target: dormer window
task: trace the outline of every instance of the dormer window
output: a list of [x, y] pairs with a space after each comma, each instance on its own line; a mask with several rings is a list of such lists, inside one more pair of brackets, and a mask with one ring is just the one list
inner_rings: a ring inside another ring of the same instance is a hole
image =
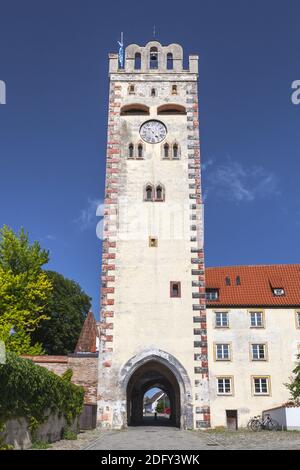
[[158, 52], [157, 47], [151, 47], [150, 52], [150, 69], [157, 69], [158, 67]]
[[229, 276], [226, 276], [225, 280], [225, 284], [226, 286], [230, 286], [231, 285], [231, 281]]
[[240, 276], [236, 276], [236, 284], [237, 286], [241, 285], [241, 283]]
[[280, 296], [284, 296], [285, 294], [285, 292], [283, 288], [273, 288], [272, 291], [273, 289], [273, 293], [274, 295], [279, 297]]
[[205, 296], [206, 300], [211, 301], [218, 300], [219, 298], [219, 289], [209, 288], [207, 290], [206, 288]]

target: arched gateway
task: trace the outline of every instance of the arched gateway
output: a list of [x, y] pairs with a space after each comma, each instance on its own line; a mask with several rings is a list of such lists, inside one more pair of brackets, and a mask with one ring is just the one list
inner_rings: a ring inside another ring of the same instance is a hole
[[145, 353], [135, 357], [128, 361], [120, 373], [124, 376], [121, 394], [126, 394], [126, 403], [127, 425], [143, 425], [143, 399], [144, 395], [150, 388], [157, 387], [166, 392], [170, 400], [171, 415], [170, 416], [170, 424], [174, 426], [186, 428], [191, 427], [193, 423], [191, 387], [187, 373], [179, 362], [174, 357], [167, 353], [162, 351], [157, 351], [154, 353]]

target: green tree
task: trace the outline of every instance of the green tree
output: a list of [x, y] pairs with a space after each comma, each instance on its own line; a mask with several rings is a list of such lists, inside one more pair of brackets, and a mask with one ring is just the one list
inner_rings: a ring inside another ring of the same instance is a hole
[[19, 354], [39, 354], [43, 351], [41, 345], [37, 343], [32, 343], [32, 334], [41, 322], [46, 319], [45, 308], [50, 297], [52, 287], [51, 282], [41, 267], [48, 262], [49, 253], [41, 248], [38, 242], [30, 243], [27, 235], [22, 228], [19, 234], [15, 234], [11, 228], [4, 226], [0, 231], [0, 340], [4, 341], [6, 348]]
[[163, 413], [164, 411], [164, 404], [163, 400], [159, 400], [158, 404], [157, 402], [156, 411], [159, 413]]
[[83, 323], [91, 306], [91, 299], [81, 288], [75, 281], [67, 279], [59, 273], [52, 271], [46, 271], [48, 278], [51, 282], [53, 289], [49, 303], [45, 311], [48, 320], [41, 323], [39, 327], [34, 333], [34, 340], [42, 344], [47, 354], [56, 354], [61, 355], [74, 352], [75, 347], [81, 331]]
[[290, 379], [290, 383], [286, 384], [286, 385], [290, 392], [292, 397], [296, 402], [300, 402], [300, 355], [298, 355], [298, 362], [293, 372], [296, 376]]

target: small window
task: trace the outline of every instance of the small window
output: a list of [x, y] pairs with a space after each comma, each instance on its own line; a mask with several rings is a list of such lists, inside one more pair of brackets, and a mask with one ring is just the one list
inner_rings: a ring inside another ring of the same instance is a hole
[[173, 95], [177, 95], [177, 85], [172, 85], [172, 93]]
[[250, 324], [252, 328], [260, 328], [264, 327], [264, 325], [263, 312], [250, 312]]
[[149, 185], [146, 188], [146, 198], [144, 198], [148, 201], [152, 201], [153, 199], [153, 187]]
[[171, 281], [170, 284], [170, 296], [173, 297], [181, 297], [181, 283], [179, 282]]
[[152, 88], [151, 91], [151, 97], [155, 97], [156, 96], [156, 92], [155, 88]]
[[138, 158], [143, 158], [143, 148], [142, 144], [139, 144], [138, 147]]
[[130, 85], [129, 88], [129, 94], [134, 94], [135, 92], [135, 86], [134, 85]]
[[269, 395], [269, 377], [253, 377], [253, 384], [254, 394], [257, 395]]
[[216, 360], [221, 360], [226, 361], [230, 360], [230, 344], [216, 344], [215, 346]]
[[136, 53], [135, 56], [134, 68], [137, 70], [141, 69], [141, 55], [140, 53]]
[[172, 53], [168, 53], [167, 56], [167, 68], [168, 70], [172, 70], [173, 68], [173, 55]]
[[206, 289], [206, 291], [205, 296], [206, 300], [211, 301], [220, 299], [219, 298], [219, 290], [217, 289]]
[[237, 276], [236, 279], [236, 284], [237, 286], [241, 285], [241, 283], [240, 276]]
[[163, 187], [160, 185], [159, 184], [156, 188], [156, 200], [159, 201], [163, 201], [164, 199], [164, 194]]
[[266, 345], [264, 344], [251, 344], [251, 354], [252, 360], [257, 361], [262, 360], [266, 360]]
[[216, 312], [215, 315], [215, 327], [218, 328], [228, 328], [229, 326], [229, 321], [228, 312]]
[[218, 395], [231, 395], [232, 393], [232, 381], [231, 377], [221, 377], [217, 378], [217, 390]]
[[225, 281], [226, 286], [230, 286], [231, 285], [231, 281], [229, 276], [226, 276]]
[[158, 239], [155, 237], [151, 237], [150, 235], [149, 240], [149, 247], [157, 247], [158, 245]]
[[134, 145], [132, 144], [130, 144], [128, 150], [128, 157], [130, 158], [134, 158]]
[[158, 51], [156, 47], [151, 47], [150, 52], [150, 69], [157, 69], [158, 67]]
[[173, 158], [176, 159], [178, 158], [178, 146], [179, 145], [175, 144], [173, 146]]
[[169, 158], [169, 145], [166, 143], [164, 146], [164, 158]]
[[276, 296], [284, 296], [285, 294], [285, 292], [283, 288], [274, 288], [273, 290], [273, 294]]
[[300, 328], [300, 312], [296, 312], [296, 324], [297, 328]]

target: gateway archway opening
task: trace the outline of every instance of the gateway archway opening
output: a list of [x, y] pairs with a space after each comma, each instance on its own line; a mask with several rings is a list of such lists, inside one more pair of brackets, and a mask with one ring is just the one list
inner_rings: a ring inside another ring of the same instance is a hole
[[[129, 380], [127, 387], [127, 415], [128, 425], [132, 426], [145, 425], [172, 426], [180, 427], [180, 419], [181, 415], [180, 402], [180, 388], [177, 379], [174, 374], [167, 366], [156, 360], [150, 360], [139, 367], [132, 375]], [[163, 413], [167, 416], [156, 416], [149, 417], [145, 415], [144, 399], [146, 392], [154, 388], [156, 388], [163, 392], [168, 399], [169, 413]]]

